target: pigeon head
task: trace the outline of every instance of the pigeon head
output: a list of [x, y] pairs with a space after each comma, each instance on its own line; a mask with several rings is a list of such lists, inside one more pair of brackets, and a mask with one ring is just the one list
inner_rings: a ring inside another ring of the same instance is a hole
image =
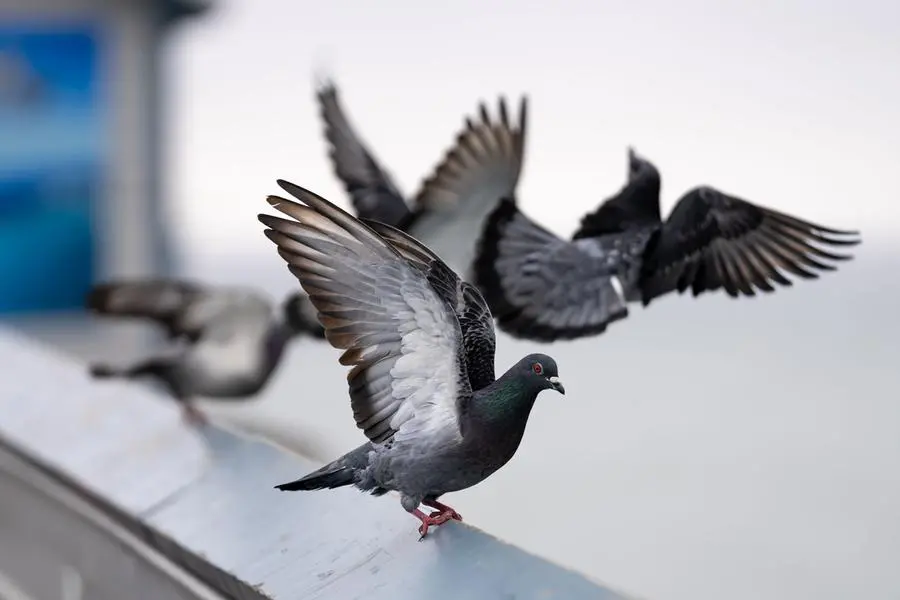
[[546, 389], [552, 389], [564, 395], [566, 390], [558, 378], [558, 368], [555, 360], [545, 354], [535, 353], [525, 357], [520, 361], [518, 366], [521, 376], [533, 387], [539, 391]]
[[297, 334], [305, 332], [320, 338], [324, 338], [324, 329], [318, 321], [317, 311], [305, 293], [297, 292], [288, 296], [282, 305], [285, 321], [292, 331]]
[[660, 178], [659, 172], [653, 164], [644, 158], [637, 154], [633, 148], [628, 148], [628, 182], [634, 182], [640, 180], [652, 182], [659, 182]]

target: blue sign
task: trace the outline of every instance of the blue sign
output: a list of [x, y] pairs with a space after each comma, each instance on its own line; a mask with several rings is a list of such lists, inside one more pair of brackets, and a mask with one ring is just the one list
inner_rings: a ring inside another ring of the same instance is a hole
[[83, 306], [84, 298], [92, 283], [97, 252], [93, 219], [101, 199], [107, 129], [105, 104], [100, 89], [101, 75], [98, 32], [91, 27], [53, 26], [28, 27], [0, 22], [0, 313], [77, 309]]

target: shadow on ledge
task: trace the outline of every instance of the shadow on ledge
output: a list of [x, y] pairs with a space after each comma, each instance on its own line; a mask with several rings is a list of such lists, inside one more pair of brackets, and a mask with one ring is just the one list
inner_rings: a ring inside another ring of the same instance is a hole
[[201, 434], [184, 427], [176, 407], [135, 386], [113, 383], [93, 384], [82, 367], [22, 337], [0, 330], [0, 444], [30, 464], [33, 470], [61, 482], [185, 572], [227, 598], [330, 599], [495, 599], [626, 600], [623, 596], [574, 573], [500, 541], [466, 524], [449, 523], [434, 530], [419, 544], [415, 520], [401, 510], [394, 494], [378, 499], [347, 488], [316, 493], [285, 493], [272, 488], [319, 466], [266, 444], [212, 428]]

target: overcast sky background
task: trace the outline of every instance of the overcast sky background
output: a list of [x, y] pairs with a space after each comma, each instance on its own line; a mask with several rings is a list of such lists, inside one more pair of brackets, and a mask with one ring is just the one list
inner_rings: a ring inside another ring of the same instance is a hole
[[704, 182], [748, 199], [839, 228], [860, 228], [868, 242], [890, 239], [900, 226], [900, 69], [900, 4], [888, 2], [776, 1], [750, 3], [652, 0], [640, 2], [561, 1], [551, 4], [535, 0], [507, 3], [463, 0], [448, 4], [395, 0], [380, 2], [297, 2], [289, 0], [217, 1], [208, 16], [180, 27], [170, 47], [171, 86], [168, 160], [169, 212], [180, 227], [176, 238], [194, 259], [205, 253], [269, 251], [256, 217], [278, 178], [286, 178], [342, 203], [346, 199], [327, 162], [321, 124], [314, 100], [314, 74], [321, 71], [335, 77], [351, 118], [370, 147], [411, 195], [452, 143], [464, 119], [484, 99], [495, 105], [498, 94], [530, 96], [531, 116], [521, 202], [528, 212], [558, 232], [569, 233], [581, 215], [623, 184], [628, 144], [656, 163], [663, 175], [663, 210], [668, 211], [687, 188]]

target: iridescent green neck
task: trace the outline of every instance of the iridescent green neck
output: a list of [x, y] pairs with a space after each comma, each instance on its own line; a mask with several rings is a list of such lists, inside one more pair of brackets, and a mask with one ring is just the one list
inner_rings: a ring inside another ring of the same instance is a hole
[[487, 424], [510, 423], [520, 420], [527, 420], [536, 398], [539, 390], [535, 390], [526, 382], [518, 378], [504, 375], [493, 384], [484, 390], [473, 399], [471, 409], [471, 415], [475, 420]]

